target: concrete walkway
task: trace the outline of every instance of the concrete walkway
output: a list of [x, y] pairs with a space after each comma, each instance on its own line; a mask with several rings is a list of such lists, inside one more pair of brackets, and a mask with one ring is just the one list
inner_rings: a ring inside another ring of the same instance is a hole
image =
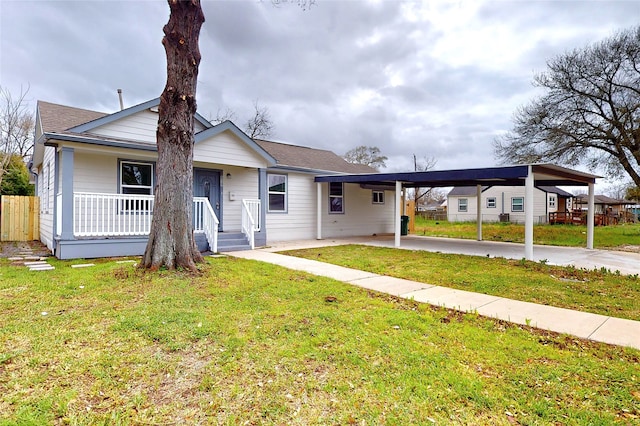
[[[481, 315], [601, 342], [640, 349], [640, 322], [531, 303], [395, 278], [310, 260], [278, 254], [278, 251], [354, 243], [388, 247], [387, 237], [367, 238], [360, 238], [300, 241], [275, 245], [264, 249], [226, 253], [232, 256], [261, 261], [334, 279], [364, 288], [447, 308], [468, 312], [476, 312]], [[555, 264], [573, 264], [579, 267], [616, 269], [624, 273], [640, 273], [640, 254], [634, 253], [608, 252], [601, 250], [585, 250], [585, 254], [578, 249], [541, 246], [552, 250], [538, 250], [538, 256]], [[497, 257], [522, 258], [518, 251], [518, 247], [523, 251], [523, 246], [518, 244], [483, 242], [409, 236], [403, 237], [402, 245], [405, 249], [424, 250], [426, 246], [435, 251]], [[452, 251], [456, 247], [462, 247], [461, 251]], [[393, 247], [393, 236], [389, 244]]]

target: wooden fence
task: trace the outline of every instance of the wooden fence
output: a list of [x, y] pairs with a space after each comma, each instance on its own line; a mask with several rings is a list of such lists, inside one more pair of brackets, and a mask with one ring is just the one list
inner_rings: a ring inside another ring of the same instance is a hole
[[39, 223], [39, 198], [26, 196], [12, 196], [2, 195], [0, 201], [0, 241], [26, 241], [39, 240], [40, 236]]

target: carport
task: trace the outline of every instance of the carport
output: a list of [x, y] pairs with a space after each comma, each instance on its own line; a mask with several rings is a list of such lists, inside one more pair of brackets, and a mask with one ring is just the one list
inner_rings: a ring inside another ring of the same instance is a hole
[[[322, 182], [334, 182], [384, 188], [388, 190], [395, 190], [395, 247], [400, 247], [401, 239], [401, 215], [402, 195], [405, 188], [468, 186], [477, 186], [477, 199], [481, 200], [482, 186], [525, 186], [525, 250], [524, 257], [529, 260], [533, 260], [533, 234], [534, 212], [532, 200], [535, 186], [588, 186], [587, 235], [587, 249], [593, 249], [594, 222], [594, 189], [595, 181], [599, 176], [550, 164], [530, 164], [526, 165], [471, 169], [416, 172], [328, 175], [316, 177], [318, 203], [317, 212], [317, 239], [322, 239]], [[482, 241], [482, 203], [477, 202], [477, 240]]]

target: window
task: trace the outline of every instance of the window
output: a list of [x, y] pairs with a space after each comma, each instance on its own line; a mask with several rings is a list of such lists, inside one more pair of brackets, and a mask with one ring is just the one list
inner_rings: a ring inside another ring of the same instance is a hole
[[461, 212], [467, 212], [468, 208], [468, 199], [464, 198], [460, 198], [459, 200], [458, 198], [458, 211]]
[[120, 193], [124, 194], [153, 195], [153, 164], [149, 163], [122, 161], [120, 164]]
[[49, 209], [49, 205], [50, 199], [49, 201], [50, 189], [50, 167], [48, 163], [44, 166], [42, 180], [42, 196], [41, 209], [44, 213], [48, 213]]
[[[141, 195], [153, 195], [153, 183], [154, 179], [153, 168], [153, 163], [138, 162], [132, 161], [120, 161], [120, 194]], [[131, 213], [150, 213], [152, 209], [152, 204], [150, 200], [132, 199], [121, 200], [120, 210], [124, 212]]]
[[336, 214], [340, 213], [344, 213], [343, 192], [343, 183], [339, 182], [329, 182], [329, 213]]
[[486, 199], [486, 204], [487, 208], [496, 208], [496, 198], [494, 197], [490, 197]]
[[372, 203], [375, 204], [384, 204], [384, 191], [372, 191]]
[[554, 195], [550, 195], [549, 198], [549, 208], [554, 209], [556, 208], [556, 196]]
[[268, 212], [287, 212], [287, 176], [279, 174], [267, 174], [268, 186]]
[[513, 197], [511, 200], [511, 211], [514, 212], [523, 212], [524, 210], [524, 198], [522, 197]]

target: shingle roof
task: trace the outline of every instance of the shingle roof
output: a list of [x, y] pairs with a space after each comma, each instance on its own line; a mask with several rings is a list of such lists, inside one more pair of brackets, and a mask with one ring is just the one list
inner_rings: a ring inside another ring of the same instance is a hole
[[332, 151], [317, 149], [301, 146], [269, 141], [255, 139], [255, 142], [277, 160], [278, 165], [306, 169], [325, 171], [331, 171], [345, 173], [375, 173], [377, 170], [365, 165], [355, 164], [349, 163]]
[[51, 132], [58, 133], [87, 122], [106, 116], [107, 114], [100, 112], [54, 104], [38, 100], [37, 107], [44, 132]]
[[[596, 204], [615, 205], [619, 205], [634, 204], [634, 202], [629, 200], [612, 198], [605, 195], [594, 195], [594, 203]], [[580, 204], [586, 204], [588, 201], [588, 195], [577, 195], [576, 198], [576, 202]]]
[[555, 186], [538, 186], [536, 187], [543, 191], [549, 193], [554, 193], [562, 197], [565, 197], [570, 198], [574, 195], [570, 193], [559, 188]]
[[[474, 186], [461, 186], [457, 187], [454, 187], [448, 194], [448, 196], [476, 196], [477, 192], [477, 188]], [[482, 191], [486, 190], [488, 187], [483, 185], [482, 190]]]

